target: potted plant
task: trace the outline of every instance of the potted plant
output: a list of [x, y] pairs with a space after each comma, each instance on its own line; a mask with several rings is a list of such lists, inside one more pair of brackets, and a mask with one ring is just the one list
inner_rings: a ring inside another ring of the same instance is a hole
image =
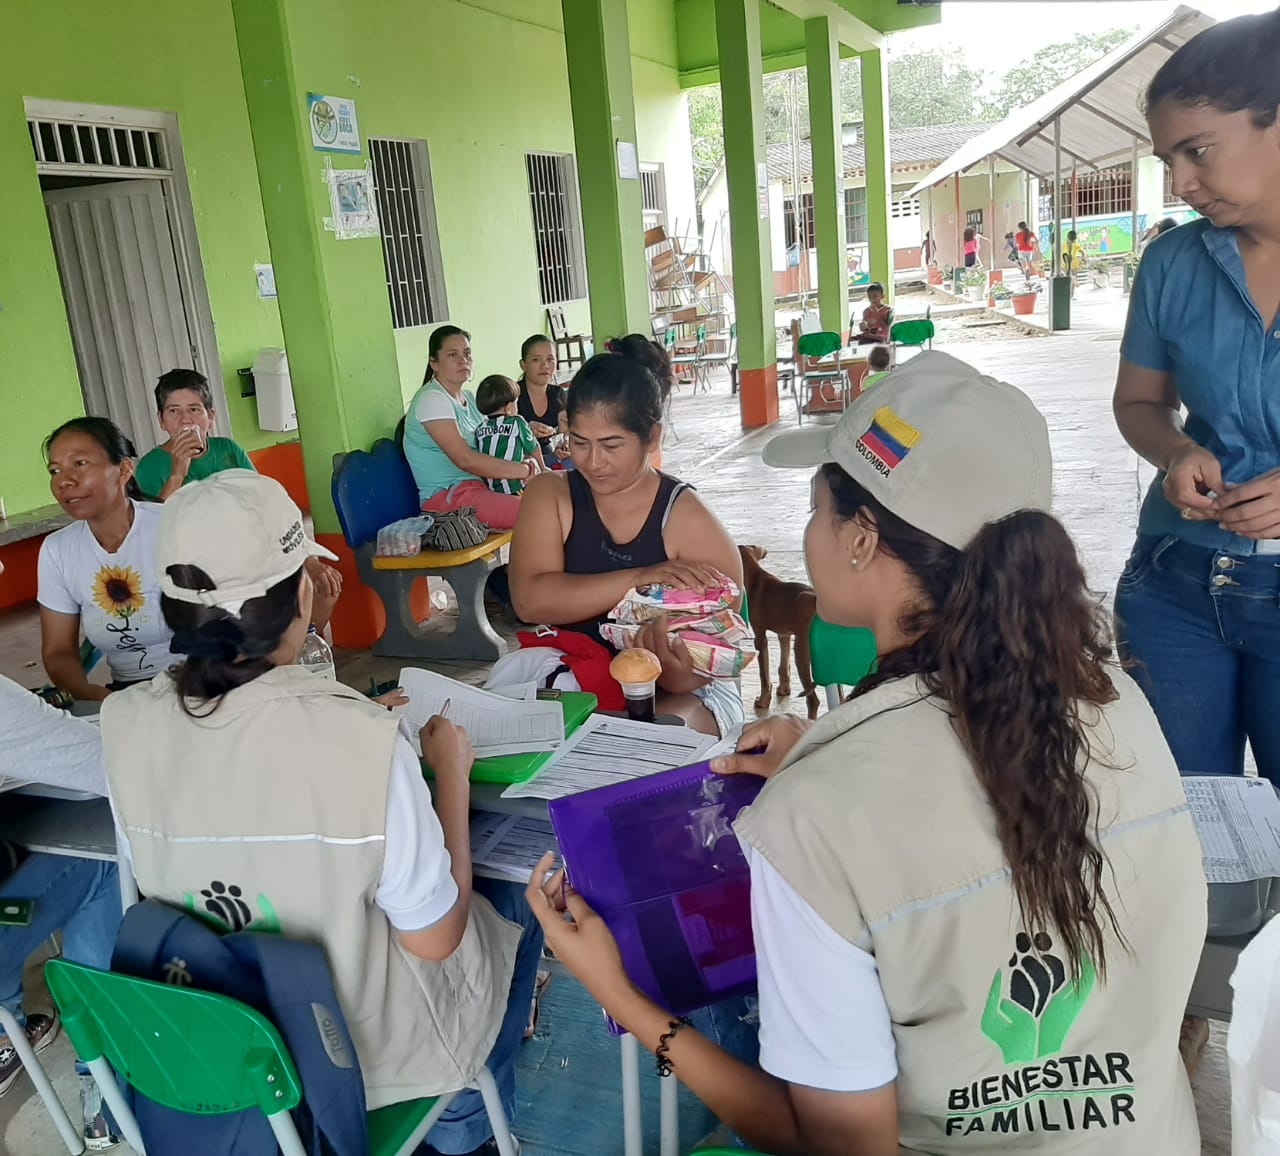
[[939, 268], [936, 262], [931, 262], [927, 270], [928, 284], [932, 286], [941, 286], [944, 281], [943, 272]]
[[1123, 264], [1123, 291], [1125, 295], [1129, 295], [1139, 264], [1140, 258], [1138, 252], [1131, 252], [1125, 256]]
[[1004, 305], [1012, 299], [1013, 291], [1010, 287], [1002, 282], [996, 282], [991, 285], [989, 293], [989, 306], [993, 309]]
[[1034, 314], [1036, 299], [1039, 291], [1037, 287], [1028, 281], [1024, 286], [1012, 291], [1013, 310], [1015, 315], [1028, 316]]
[[966, 271], [963, 276], [963, 283], [964, 295], [967, 300], [974, 302], [981, 302], [986, 284], [986, 273], [982, 270], [973, 268]]
[[1096, 258], [1090, 265], [1093, 283], [1096, 288], [1107, 288], [1110, 283], [1110, 264], [1102, 258]]

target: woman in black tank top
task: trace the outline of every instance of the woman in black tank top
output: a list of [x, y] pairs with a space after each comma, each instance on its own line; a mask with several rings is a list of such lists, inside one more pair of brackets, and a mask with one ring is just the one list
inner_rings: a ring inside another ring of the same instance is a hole
[[[511, 592], [516, 610], [525, 621], [577, 630], [604, 644], [597, 629], [613, 607], [633, 586], [662, 583], [687, 589], [717, 585], [725, 576], [742, 585], [740, 555], [724, 528], [688, 485], [653, 468], [649, 461], [660, 445], [662, 414], [671, 379], [665, 350], [645, 338], [634, 335], [610, 343], [610, 351], [591, 358], [574, 379], [567, 398], [570, 449], [576, 471], [543, 475], [527, 486], [513, 542], [509, 571]], [[694, 675], [686, 652], [657, 636], [650, 647], [663, 660], [659, 710], [683, 715], [693, 725], [714, 732], [724, 727], [727, 689]], [[740, 695], [735, 712], [741, 717]]]

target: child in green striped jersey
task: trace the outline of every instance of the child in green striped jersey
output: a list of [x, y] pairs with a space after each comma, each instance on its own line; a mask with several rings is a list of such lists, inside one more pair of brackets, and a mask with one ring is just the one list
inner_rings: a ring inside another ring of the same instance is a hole
[[[526, 420], [517, 413], [519, 386], [507, 376], [495, 374], [482, 379], [476, 390], [476, 406], [486, 419], [475, 429], [476, 448], [480, 453], [516, 463], [533, 457], [541, 468], [545, 468], [539, 446]], [[491, 478], [486, 482], [496, 493], [519, 494], [524, 486], [523, 481]]]

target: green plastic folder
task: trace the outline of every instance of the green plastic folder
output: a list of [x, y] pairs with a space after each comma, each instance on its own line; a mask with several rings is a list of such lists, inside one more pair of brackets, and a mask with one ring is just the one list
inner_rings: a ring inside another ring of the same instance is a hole
[[[476, 759], [469, 779], [474, 782], [508, 784], [522, 782], [529, 778], [551, 758], [554, 752], [541, 751]], [[598, 699], [592, 694], [580, 691], [563, 691], [559, 700], [564, 712], [564, 729], [566, 738], [580, 727], [596, 708]], [[424, 761], [422, 765], [425, 776], [434, 777], [431, 769]]]

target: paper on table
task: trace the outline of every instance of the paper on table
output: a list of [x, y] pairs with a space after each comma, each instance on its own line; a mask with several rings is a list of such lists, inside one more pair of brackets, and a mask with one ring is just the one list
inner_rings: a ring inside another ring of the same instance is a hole
[[699, 761], [718, 739], [684, 727], [666, 726], [595, 714], [588, 718], [578, 730], [534, 776], [522, 783], [513, 784], [503, 792], [503, 798], [531, 798], [552, 799], [684, 766]]
[[553, 750], [564, 741], [564, 716], [561, 704], [554, 701], [516, 701], [420, 668], [404, 668], [400, 675], [400, 686], [409, 699], [409, 705], [401, 709], [403, 719], [412, 733], [411, 742], [421, 755], [418, 732], [432, 715], [439, 714], [447, 700], [449, 704], [448, 719], [465, 729], [477, 754], [484, 757]]
[[1236, 883], [1280, 875], [1280, 803], [1269, 780], [1231, 776], [1189, 776], [1182, 780], [1196, 829], [1201, 841], [1206, 876], [1209, 883]]
[[[476, 873], [493, 878], [527, 883], [533, 870], [547, 851], [558, 849], [550, 819], [487, 812], [473, 812], [470, 821], [470, 838], [473, 866]], [[561, 866], [558, 852], [555, 867]]]

